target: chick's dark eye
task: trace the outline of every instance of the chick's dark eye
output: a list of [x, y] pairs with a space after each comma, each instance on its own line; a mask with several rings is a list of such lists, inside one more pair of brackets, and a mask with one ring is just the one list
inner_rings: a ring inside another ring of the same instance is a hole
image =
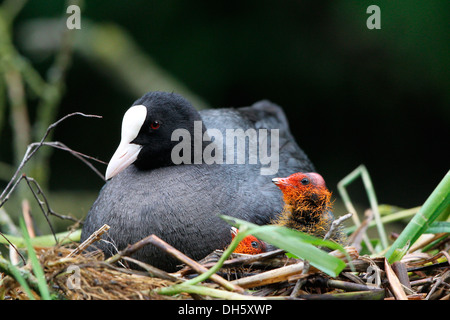
[[301, 181], [302, 185], [308, 185], [310, 182], [311, 181], [307, 178], [303, 178]]
[[151, 129], [155, 130], [159, 128], [160, 126], [160, 122], [157, 120], [153, 121], [150, 125]]
[[252, 241], [251, 244], [252, 247], [255, 248], [259, 248], [259, 243], [256, 241]]

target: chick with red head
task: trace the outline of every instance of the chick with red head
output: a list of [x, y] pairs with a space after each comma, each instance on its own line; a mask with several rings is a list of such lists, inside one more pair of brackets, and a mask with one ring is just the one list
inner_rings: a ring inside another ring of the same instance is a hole
[[[236, 253], [246, 254], [250, 254], [252, 255], [262, 253], [267, 251], [267, 244], [263, 241], [258, 239], [254, 236], [252, 235], [248, 235], [241, 241], [233, 252]], [[231, 228], [231, 234], [233, 240], [238, 233], [238, 229], [234, 227]]]
[[[304, 232], [320, 238], [324, 237], [330, 228], [334, 218], [332, 211], [333, 204], [331, 198], [332, 194], [328, 189], [323, 178], [320, 174], [312, 172], [304, 173], [300, 172], [293, 174], [286, 178], [275, 178], [272, 180], [282, 191], [285, 204], [282, 212], [273, 223], [279, 225]], [[345, 240], [345, 236], [340, 229], [330, 239], [342, 244]]]
[[[271, 180], [279, 187], [283, 194], [283, 199], [285, 204], [283, 210], [279, 215], [271, 224], [278, 225], [310, 234], [319, 238], [323, 238], [329, 230], [334, 219], [332, 211], [332, 202], [331, 198], [332, 194], [328, 189], [323, 178], [320, 174], [312, 172], [305, 173], [299, 172], [291, 175], [285, 178], [275, 178]], [[239, 253], [255, 254], [267, 251], [268, 245], [255, 237], [250, 235], [242, 240], [234, 252]], [[342, 230], [338, 229], [330, 239], [342, 244], [345, 244], [346, 238]]]

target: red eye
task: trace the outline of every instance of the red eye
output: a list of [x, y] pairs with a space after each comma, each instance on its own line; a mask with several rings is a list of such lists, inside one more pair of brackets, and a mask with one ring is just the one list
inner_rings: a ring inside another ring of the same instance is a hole
[[152, 122], [150, 126], [153, 130], [155, 130], [159, 128], [160, 126], [160, 122], [156, 120]]

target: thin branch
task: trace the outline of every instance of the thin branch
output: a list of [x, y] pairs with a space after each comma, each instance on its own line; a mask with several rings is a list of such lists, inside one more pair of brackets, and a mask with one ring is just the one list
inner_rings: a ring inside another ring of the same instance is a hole
[[82, 252], [94, 242], [98, 241], [102, 235], [110, 229], [110, 225], [105, 224], [93, 233], [82, 243], [74, 250], [68, 255], [64, 258], [70, 258]]
[[[339, 226], [346, 220], [353, 216], [353, 213], [349, 213], [345, 215], [344, 215], [333, 221], [330, 227], [330, 228], [323, 238], [323, 240], [327, 240], [333, 237], [338, 230]], [[305, 283], [306, 281], [306, 277], [305, 277], [309, 272], [310, 266], [309, 261], [305, 260], [304, 261], [304, 267], [301, 274], [302, 276], [297, 281], [291, 293], [291, 297], [296, 297], [298, 294], [300, 290]]]
[[22, 254], [21, 254], [15, 245], [1, 232], [0, 233], [0, 234], [9, 244], [17, 253], [21, 258], [25, 266], [26, 262], [26, 261]]
[[90, 159], [99, 163], [107, 165], [108, 163], [104, 161], [100, 160], [96, 158], [82, 153], [78, 151], [73, 150], [63, 143], [58, 141], [54, 141], [52, 142], [45, 142], [41, 145], [49, 146], [62, 150], [67, 151], [75, 156], [79, 156], [82, 158]]
[[[152, 244], [163, 250], [169, 254], [175, 257], [184, 263], [189, 265], [198, 272], [203, 273], [207, 272], [209, 270], [190, 258], [179, 251], [155, 235], [151, 235], [147, 237], [134, 244], [129, 246], [115, 255], [106, 260], [105, 262], [110, 263], [116, 262], [123, 256], [128, 256], [148, 244]], [[228, 281], [216, 274], [212, 274], [209, 278], [225, 288], [232, 291], [243, 292], [244, 290], [238, 286], [232, 284]]]
[[[63, 150], [68, 152], [81, 161], [85, 164], [99, 176], [102, 180], [106, 181], [104, 175], [97, 169], [88, 161], [85, 159], [89, 159], [103, 164], [107, 164], [107, 163], [101, 160], [95, 158], [74, 150], [68, 147], [64, 144], [60, 142], [56, 141], [52, 142], [45, 142], [41, 145], [53, 147], [57, 149]], [[38, 144], [40, 143], [36, 143], [34, 144]]]
[[348, 240], [348, 244], [352, 246], [357, 248], [358, 252], [362, 249], [362, 247], [361, 243], [363, 239], [363, 238], [366, 234], [366, 231], [373, 217], [373, 210], [369, 209], [365, 211], [365, 219], [349, 237]]
[[[29, 187], [40, 208], [43, 213], [46, 220], [49, 226], [54, 237], [56, 243], [58, 243], [55, 230], [54, 230], [52, 225], [49, 220], [48, 213], [50, 213], [54, 214], [52, 210], [50, 208], [48, 202], [39, 185], [33, 178], [29, 178], [24, 174], [23, 173], [22, 177], [26, 182]], [[33, 184], [38, 188], [37, 192], [34, 190], [31, 184]], [[41, 194], [44, 200], [42, 202], [39, 198], [38, 194]], [[44, 205], [48, 208], [45, 211]]]
[[156, 277], [162, 279], [173, 281], [177, 281], [182, 280], [166, 272], [151, 265], [144, 263], [141, 261], [134, 259], [130, 257], [124, 256], [122, 259], [135, 264], [142, 268], [143, 269], [152, 277]]
[[333, 221], [329, 230], [326, 234], [323, 239], [326, 240], [330, 238], [335, 234], [338, 229], [339, 226], [346, 220], [352, 217], [353, 215], [353, 213], [349, 213], [345, 215], [344, 215]]
[[[281, 259], [276, 257], [286, 252], [281, 249], [276, 249], [276, 250], [253, 255], [233, 253], [232, 258], [227, 260], [222, 263], [222, 268], [231, 268], [239, 266], [261, 264], [265, 267], [279, 267], [288, 264], [294, 263], [295, 259], [289, 258], [284, 255]], [[220, 250], [216, 250], [213, 254], [217, 255], [212, 259], [210, 259], [209, 256], [198, 262], [205, 268], [210, 268], [214, 266], [218, 261], [223, 252]], [[181, 276], [185, 276], [188, 274], [192, 274], [195, 270], [190, 267], [191, 266], [187, 266], [175, 273]], [[264, 261], [267, 261], [267, 264], [264, 264]]]
[[20, 172], [26, 164], [33, 156], [39, 149], [41, 147], [45, 144], [45, 140], [52, 129], [53, 129], [63, 121], [71, 116], [80, 115], [84, 117], [97, 118], [102, 118], [101, 116], [95, 115], [90, 115], [79, 112], [74, 112], [63, 117], [54, 123], [49, 126], [46, 131], [40, 142], [33, 143], [28, 146], [24, 156], [21, 162], [15, 172], [13, 176], [0, 196], [0, 207], [2, 207], [4, 203], [8, 200], [10, 194], [16, 187], [22, 178], [16, 179]]
[[[13, 185], [0, 204], [0, 207], [8, 200], [10, 195], [22, 180], [25, 180], [28, 186], [39, 206], [48, 224], [55, 239], [56, 243], [58, 243], [58, 238], [57, 240], [56, 234], [51, 223], [50, 224], [49, 215], [52, 215], [62, 219], [70, 220], [75, 222], [79, 222], [78, 220], [72, 217], [58, 214], [51, 209], [49, 202], [41, 188], [37, 182], [37, 181], [30, 177], [28, 177], [23, 173], [16, 181]], [[37, 190], [32, 189], [34, 184]], [[39, 197], [40, 194], [42, 197], [42, 201]]]
[[47, 138], [51, 131], [53, 129], [57, 126], [63, 121], [70, 117], [77, 115], [84, 116], [82, 117], [97, 118], [102, 118], [102, 116], [96, 115], [86, 114], [79, 112], [75, 112], [66, 115], [57, 121], [51, 124], [47, 129], [40, 141], [37, 147], [31, 152], [30, 153], [28, 157], [24, 157], [26, 163], [33, 155], [44, 143], [45, 139]]
[[394, 272], [387, 259], [385, 259], [385, 270], [387, 278], [389, 282], [390, 287], [393, 293], [397, 300], [408, 300], [405, 292], [397, 276]]
[[307, 280], [307, 276], [309, 272], [310, 266], [309, 262], [306, 260], [304, 260], [304, 267], [303, 269], [300, 277], [297, 281], [290, 295], [290, 296], [294, 298], [298, 296], [301, 289], [306, 282]]
[[302, 272], [304, 268], [304, 261], [299, 261], [298, 263], [279, 268], [264, 272], [254, 275], [232, 281], [232, 283], [239, 286], [244, 288], [248, 288], [257, 287], [280, 282], [288, 280], [289, 278]]
[[[309, 263], [305, 263], [304, 261], [300, 261], [297, 263], [285, 266], [280, 268], [267, 271], [254, 275], [232, 281], [232, 283], [240, 286], [247, 289], [249, 288], [272, 284], [288, 280], [293, 280], [293, 276], [297, 280], [299, 276], [301, 278], [307, 276], [307, 274], [302, 272], [307, 268], [309, 273], [317, 272], [317, 270], [314, 266], [308, 267]], [[329, 253], [331, 255], [345, 261], [346, 257], [340, 250], [336, 250]], [[357, 252], [350, 248], [346, 248], [351, 260], [358, 256]]]
[[[0, 197], [1, 202], [0, 203], [0, 209], [4, 204], [9, 198], [11, 194], [15, 189], [20, 182], [24, 178], [20, 177], [15, 181], [14, 185], [13, 182], [15, 180], [11, 179], [10, 181]], [[5, 194], [8, 189], [9, 186], [9, 190], [10, 189], [6, 195]], [[3, 197], [3, 201], [2, 199]]]
[[[32, 192], [41, 208], [46, 215], [49, 214], [65, 220], [70, 220], [74, 222], [79, 222], [79, 220], [70, 216], [63, 215], [59, 214], [52, 210], [49, 204], [49, 202], [44, 193], [42, 189], [35, 179], [28, 177], [24, 174], [24, 179], [26, 180], [28, 185], [29, 185]], [[37, 189], [37, 193], [32, 189], [31, 184], [34, 184]], [[38, 197], [39, 193], [41, 195], [43, 199], [41, 201]], [[44, 204], [47, 209], [48, 210], [44, 210]]]

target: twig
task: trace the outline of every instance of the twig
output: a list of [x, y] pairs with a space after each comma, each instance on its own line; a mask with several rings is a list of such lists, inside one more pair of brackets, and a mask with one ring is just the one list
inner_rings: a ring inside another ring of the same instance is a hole
[[[0, 233], [0, 234], [8, 243], [15, 251], [21, 258], [24, 264], [26, 264], [26, 261], [22, 254], [21, 254], [15, 245], [1, 232]], [[0, 256], [1, 258], [1, 254]]]
[[366, 231], [369, 225], [373, 218], [373, 210], [369, 209], [365, 211], [365, 219], [357, 228], [351, 235], [348, 240], [349, 245], [353, 246], [353, 247], [357, 248], [358, 252], [361, 250], [362, 246], [361, 247], [361, 242], [363, 238], [366, 234]]
[[292, 276], [301, 273], [304, 268], [304, 263], [301, 261], [297, 263], [292, 265], [290, 265], [258, 274], [235, 280], [232, 281], [232, 283], [241, 287], [245, 288], [249, 288], [256, 287], [288, 280]]
[[409, 289], [411, 289], [411, 286], [410, 281], [408, 275], [407, 269], [405, 263], [397, 261], [392, 264], [392, 268], [395, 273], [397, 276], [401, 284]]
[[98, 241], [101, 236], [110, 229], [110, 225], [105, 224], [93, 233], [82, 243], [68, 255], [64, 258], [70, 258], [82, 252], [94, 242]]
[[124, 249], [120, 251], [116, 254], [112, 256], [105, 260], [105, 263], [113, 264], [121, 259], [125, 256], [129, 256], [146, 245], [150, 243], [150, 236], [147, 237], [131, 245], [129, 245]]
[[[441, 263], [443, 265], [450, 265], [450, 255], [445, 251], [441, 251], [436, 254], [430, 258], [418, 261], [409, 262], [408, 265], [409, 265], [408, 272], [425, 270], [434, 267], [434, 265], [429, 265], [428, 263], [436, 261], [440, 257], [444, 256], [447, 258], [447, 262]], [[413, 266], [418, 266], [416, 265], [422, 265], [419, 267], [415, 267]]]
[[132, 257], [123, 256], [122, 259], [135, 264], [142, 268], [143, 269], [152, 277], [156, 277], [162, 279], [173, 281], [179, 281], [180, 279], [175, 276], [155, 267], [138, 260], [131, 258]]
[[[79, 222], [77, 219], [70, 216], [62, 215], [55, 212], [50, 208], [49, 202], [44, 193], [42, 189], [35, 179], [27, 177], [24, 173], [21, 178], [25, 180], [29, 188], [37, 202], [42, 212], [43, 213], [52, 232], [55, 237], [56, 243], [57, 241], [56, 234], [51, 224], [49, 218], [49, 214], [65, 220], [70, 220], [74, 222]], [[33, 190], [32, 183], [37, 189], [37, 191]], [[40, 194], [42, 196], [42, 200], [38, 199]]]
[[[71, 217], [67, 216], [60, 215], [54, 212], [50, 207], [48, 201], [38, 183], [32, 178], [28, 178], [25, 174], [18, 178], [8, 193], [0, 204], [0, 207], [8, 200], [10, 195], [14, 190], [22, 179], [26, 181], [29, 188], [36, 200], [48, 223], [56, 242], [57, 240], [55, 233], [51, 224], [48, 218], [48, 214], [56, 216], [60, 218], [71, 220], [77, 222], [77, 220]], [[37, 189], [37, 193], [33, 188], [31, 184], [34, 184], [38, 190]], [[42, 195], [43, 199], [42, 202], [39, 198], [38, 194]], [[44, 208], [44, 204], [47, 209], [46, 211]]]
[[417, 286], [421, 286], [427, 284], [432, 284], [433, 282], [434, 281], [432, 276], [429, 277], [417, 280], [411, 281], [410, 283], [411, 287]]
[[[150, 243], [156, 246], [171, 255], [178, 259], [182, 262], [189, 265], [195, 270], [200, 273], [205, 273], [209, 270], [190, 258], [179, 251], [155, 235], [150, 235], [137, 243], [128, 247], [120, 252], [114, 256], [110, 258], [105, 261], [111, 263], [117, 261], [123, 255], [130, 255], [134, 252], [139, 249], [146, 244]], [[212, 274], [210, 277], [211, 280], [217, 283], [227, 289], [238, 292], [243, 292], [244, 290], [238, 286], [234, 285], [228, 281], [216, 274]]]
[[327, 279], [325, 284], [329, 287], [341, 289], [348, 291], [364, 291], [376, 290], [380, 289], [378, 288], [357, 283], [350, 282], [332, 279]]
[[[57, 217], [58, 215], [53, 212], [49, 206], [48, 202], [38, 183], [32, 178], [28, 178], [24, 173], [22, 177], [26, 182], [29, 187], [41, 210], [42, 211], [47, 222], [55, 239], [56, 243], [58, 243], [56, 236], [56, 233], [49, 219], [48, 214], [55, 214]], [[32, 182], [36, 187], [38, 190], [37, 189], [37, 193], [32, 187]], [[39, 199], [38, 194], [41, 194], [43, 198], [43, 202]], [[47, 206], [47, 210], [44, 209], [44, 204], [46, 208]]]
[[[248, 288], [270, 284], [288, 280], [292, 280], [292, 277], [301, 274], [305, 267], [305, 263], [301, 261], [297, 263], [276, 269], [264, 272], [253, 276], [250, 276], [232, 281], [231, 282], [244, 288]], [[341, 251], [336, 250], [329, 253], [329, 254], [341, 259], [345, 259], [347, 257]], [[349, 252], [350, 258], [352, 259], [358, 255], [356, 251], [350, 248], [346, 248]], [[311, 266], [309, 272], [314, 272], [318, 270]], [[304, 273], [301, 277], [307, 276]]]
[[95, 158], [74, 150], [70, 148], [61, 142], [57, 141], [51, 141], [53, 142], [34, 143], [30, 144], [30, 146], [36, 145], [48, 146], [53, 147], [57, 149], [63, 150], [68, 152], [78, 159], [84, 163], [96, 173], [101, 179], [105, 181], [105, 178], [103, 174], [99, 171], [88, 161], [85, 159], [88, 159], [107, 165], [107, 163], [101, 160]]
[[[323, 240], [327, 240], [333, 237], [336, 232], [343, 221], [347, 220], [348, 219], [354, 214], [350, 213], [349, 213], [333, 221], [330, 227], [330, 228], [323, 238]], [[310, 263], [306, 260], [304, 260], [304, 266], [301, 275], [303, 276], [299, 279], [298, 279], [291, 293], [291, 297], [296, 297], [301, 288], [304, 284], [306, 280], [304, 276], [308, 274], [310, 267]], [[319, 248], [321, 248], [320, 245]]]
[[344, 215], [333, 221], [329, 230], [326, 234], [323, 239], [326, 240], [332, 237], [336, 232], [341, 223], [350, 218], [353, 216], [353, 213], [349, 213], [345, 215]]
[[408, 299], [400, 282], [397, 276], [392, 269], [387, 259], [385, 259], [385, 270], [388, 280], [389, 280], [389, 284], [391, 288], [393, 293], [397, 300], [406, 300]]
[[[63, 117], [48, 127], [40, 142], [33, 143], [29, 144], [21, 162], [10, 180], [0, 196], [0, 208], [1, 208], [22, 180], [25, 180], [29, 188], [32, 193], [45, 217], [55, 239], [56, 243], [58, 243], [58, 241], [48, 217], [50, 214], [59, 218], [78, 222], [78, 220], [72, 217], [58, 214], [52, 210], [46, 197], [42, 189], [36, 180], [23, 174], [17, 178], [18, 174], [33, 156], [44, 144], [68, 151], [88, 165], [92, 169], [104, 180], [104, 176], [88, 162], [82, 158], [88, 158], [93, 159], [93, 158], [73, 150], [59, 142], [45, 142], [45, 140], [52, 129], [54, 128], [66, 119], [72, 116], [79, 115], [86, 117], [102, 118], [101, 116], [95, 115], [89, 115], [79, 112], [74, 112]], [[32, 184], [36, 187], [37, 191], [33, 189]], [[43, 199], [38, 198], [40, 194]]]
[[309, 300], [382, 300], [385, 295], [385, 289], [376, 289], [368, 291], [364, 291], [346, 292], [342, 293], [310, 294], [303, 294], [298, 296], [298, 298]]
[[303, 268], [301, 276], [297, 281], [290, 295], [290, 296], [295, 298], [296, 297], [298, 296], [299, 292], [303, 286], [306, 282], [306, 277], [309, 271], [310, 267], [310, 265], [308, 261], [306, 260], [304, 260], [304, 268]]
[[[228, 260], [224, 261], [222, 267], [225, 268], [231, 268], [237, 266], [249, 265], [268, 260], [275, 259], [275, 257], [285, 252], [284, 250], [280, 249], [275, 250], [259, 254], [251, 255], [234, 253], [234, 257]], [[277, 259], [280, 261], [275, 263], [277, 267], [285, 265], [290, 261], [294, 261], [295, 259], [288, 258], [284, 256], [282, 259]], [[193, 269], [189, 265], [177, 272], [180, 276], [184, 276], [191, 273]], [[199, 262], [206, 268], [210, 268], [216, 264], [218, 259], [218, 258], [214, 261], [209, 261], [205, 263]]]
[[20, 177], [17, 181], [16, 179], [19, 173], [23, 168], [26, 164], [37, 151], [40, 147], [44, 145], [44, 142], [51, 130], [56, 127], [60, 123], [71, 116], [80, 115], [84, 117], [101, 118], [101, 116], [95, 115], [89, 115], [79, 112], [74, 112], [63, 117], [54, 123], [49, 126], [46, 131], [40, 142], [29, 144], [24, 156], [21, 162], [17, 168], [13, 176], [0, 196], [0, 207], [8, 200], [9, 196], [20, 181], [21, 179]]
[[432, 295], [435, 291], [446, 279], [450, 277], [450, 270], [447, 270], [445, 273], [438, 278], [433, 286], [426, 297], [425, 300], [430, 300], [430, 299]]
[[449, 235], [446, 233], [438, 233], [434, 234], [422, 234], [413, 245], [412, 244], [408, 251], [410, 252], [414, 252], [425, 247], [431, 243], [444, 236]]
[[[349, 213], [345, 215], [344, 215], [333, 221], [330, 227], [330, 228], [323, 238], [323, 240], [327, 240], [333, 237], [337, 231], [340, 225], [346, 220], [352, 217], [353, 213]], [[291, 293], [291, 297], [295, 297], [297, 296], [299, 291], [304, 284], [306, 280], [303, 276], [302, 278], [298, 279]], [[306, 260], [304, 260], [304, 267], [302, 271], [302, 276], [308, 274], [310, 267], [310, 263]]]

